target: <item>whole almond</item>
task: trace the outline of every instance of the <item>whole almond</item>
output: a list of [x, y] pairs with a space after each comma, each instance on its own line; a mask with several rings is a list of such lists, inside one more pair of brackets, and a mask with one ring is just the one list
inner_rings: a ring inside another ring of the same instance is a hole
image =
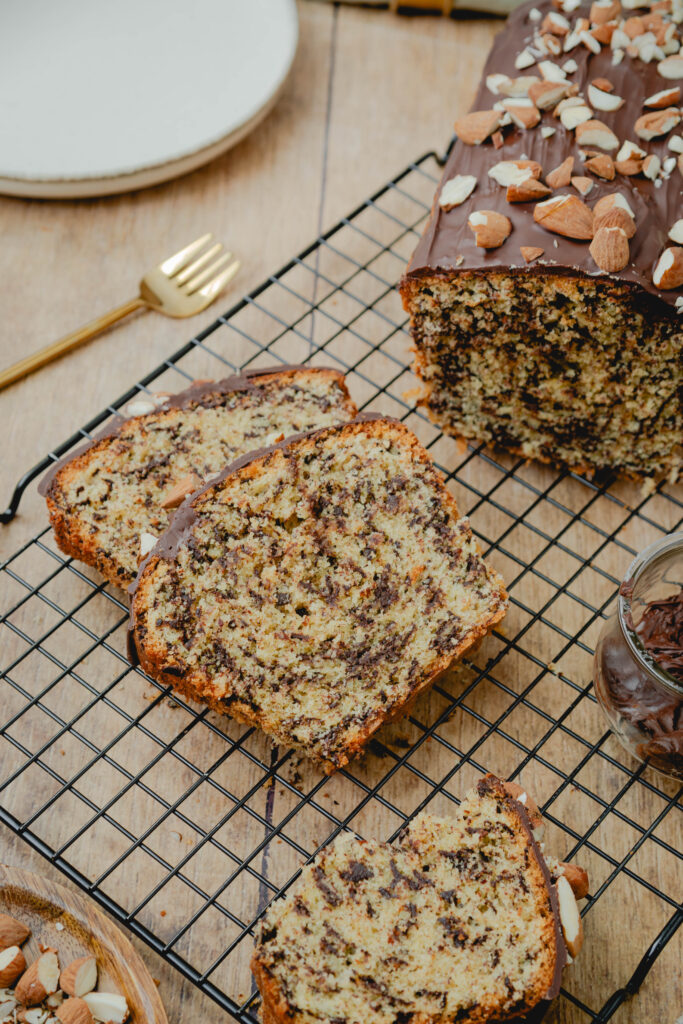
[[544, 249], [537, 247], [521, 246], [520, 249], [521, 254], [526, 263], [529, 263], [541, 257], [544, 253]]
[[551, 189], [541, 182], [531, 178], [521, 184], [517, 185], [513, 184], [508, 187], [506, 195], [507, 202], [516, 203], [533, 201], [537, 201], [551, 195]]
[[470, 214], [468, 225], [475, 235], [476, 246], [488, 249], [500, 247], [512, 231], [511, 221], [505, 216], [495, 211], [483, 210]]
[[592, 258], [600, 269], [609, 273], [614, 273], [623, 269], [628, 263], [630, 254], [627, 236], [623, 229], [619, 227], [607, 227], [603, 226], [596, 230], [594, 237], [589, 248]]
[[580, 198], [573, 195], [564, 195], [557, 197], [553, 197], [535, 206], [534, 211], [534, 220], [547, 230], [563, 236], [579, 240], [587, 240], [593, 238], [593, 213]]
[[571, 180], [574, 164], [574, 158], [570, 156], [565, 159], [561, 164], [546, 175], [546, 182], [551, 188], [555, 189], [569, 185]]
[[595, 217], [615, 207], [619, 207], [629, 214], [634, 219], [634, 214], [625, 196], [618, 192], [614, 192], [604, 196], [599, 199], [593, 208]]
[[683, 287], [683, 247], [673, 246], [664, 250], [657, 263], [653, 275], [653, 282], [656, 287], [666, 290]]
[[0, 912], [0, 950], [13, 946], [21, 946], [31, 934], [30, 929], [21, 922], [6, 914]]
[[594, 229], [596, 233], [601, 228], [606, 227], [610, 228], [615, 227], [622, 228], [628, 240], [634, 236], [636, 231], [636, 227], [634, 219], [623, 209], [615, 206], [600, 213], [596, 213], [597, 207], [594, 210]]
[[605, 180], [613, 180], [616, 174], [614, 162], [610, 156], [606, 154], [600, 154], [587, 160], [584, 165], [585, 169]]
[[478, 145], [485, 141], [500, 125], [502, 118], [502, 112], [494, 110], [484, 110], [469, 113], [455, 122], [454, 129], [459, 139], [467, 145]]

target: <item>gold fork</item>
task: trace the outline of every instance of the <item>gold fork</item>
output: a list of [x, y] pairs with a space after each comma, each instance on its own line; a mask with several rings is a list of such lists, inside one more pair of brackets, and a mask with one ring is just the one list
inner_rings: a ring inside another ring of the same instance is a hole
[[0, 373], [0, 390], [81, 345], [129, 314], [142, 307], [151, 308], [173, 318], [189, 317], [206, 309], [234, 277], [241, 263], [219, 243], [210, 244], [214, 235], [207, 233], [149, 271], [140, 281], [140, 293], [138, 297], [100, 317], [89, 324], [16, 363]]

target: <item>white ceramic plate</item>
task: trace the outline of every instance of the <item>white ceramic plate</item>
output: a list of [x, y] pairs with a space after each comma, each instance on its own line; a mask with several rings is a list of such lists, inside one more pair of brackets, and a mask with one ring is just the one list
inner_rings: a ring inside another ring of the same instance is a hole
[[287, 79], [297, 48], [298, 24], [295, 0], [97, 0], [2, 0], [0, 7], [0, 191], [12, 195], [45, 198], [68, 198], [116, 193], [159, 183], [200, 166], [239, 141], [273, 106]]

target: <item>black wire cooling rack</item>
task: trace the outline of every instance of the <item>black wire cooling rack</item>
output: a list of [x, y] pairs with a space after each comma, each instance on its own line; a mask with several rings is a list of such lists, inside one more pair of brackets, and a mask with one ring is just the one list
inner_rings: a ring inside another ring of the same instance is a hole
[[[125, 654], [126, 599], [88, 569], [60, 555], [47, 528], [0, 565], [0, 654], [3, 670], [0, 709], [0, 819], [239, 1021], [257, 1021], [258, 998], [248, 971], [252, 931], [265, 906], [287, 888], [304, 862], [341, 829], [389, 839], [423, 806], [445, 814], [484, 770], [522, 780], [542, 804], [550, 852], [588, 867], [592, 886], [584, 908], [585, 950], [570, 970], [550, 1019], [572, 1022], [673, 1020], [682, 1007], [661, 1003], [680, 976], [680, 949], [673, 940], [683, 916], [675, 896], [681, 873], [681, 795], [676, 786], [630, 759], [607, 730], [592, 692], [592, 648], [627, 566], [638, 549], [678, 527], [683, 513], [682, 489], [663, 484], [650, 493], [612, 479], [593, 481], [445, 438], [415, 407], [405, 320], [395, 287], [428, 213], [441, 164], [433, 152], [414, 163], [54, 451], [19, 482], [3, 521], [12, 519], [27, 484], [142, 391], [181, 389], [193, 378], [223, 376], [241, 366], [307, 361], [341, 367], [358, 405], [403, 418], [431, 451], [487, 552], [508, 583], [512, 604], [506, 620], [478, 651], [417, 704], [410, 717], [383, 730], [364, 757], [330, 779], [252, 730], [182, 700], [128, 665]], [[632, 1008], [623, 1006], [657, 962], [661, 988], [645, 987]]]

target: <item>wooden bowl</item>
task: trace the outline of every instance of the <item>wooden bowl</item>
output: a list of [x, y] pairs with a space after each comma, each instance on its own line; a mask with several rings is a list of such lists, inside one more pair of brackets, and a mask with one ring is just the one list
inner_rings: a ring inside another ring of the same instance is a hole
[[36, 874], [13, 867], [0, 865], [0, 910], [26, 924], [31, 930], [31, 936], [22, 946], [28, 965], [40, 955], [39, 943], [57, 949], [62, 969], [77, 957], [91, 954], [96, 957], [98, 968], [98, 990], [116, 992], [125, 996], [129, 1007], [131, 1024], [169, 1024], [155, 984], [144, 963], [122, 932], [89, 901], [75, 893]]

